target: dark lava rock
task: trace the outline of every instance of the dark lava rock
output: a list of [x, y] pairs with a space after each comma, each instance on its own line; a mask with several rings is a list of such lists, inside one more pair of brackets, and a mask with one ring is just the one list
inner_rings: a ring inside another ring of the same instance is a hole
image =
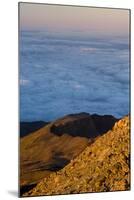
[[116, 118], [111, 115], [106, 115], [102, 116], [95, 114], [91, 115], [87, 113], [77, 113], [79, 114], [74, 114], [68, 115], [60, 119], [55, 121], [52, 125], [50, 131], [55, 134], [59, 136], [60, 136], [66, 133], [72, 136], [78, 136], [82, 137], [93, 138], [101, 134], [106, 132], [112, 128], [117, 120]]

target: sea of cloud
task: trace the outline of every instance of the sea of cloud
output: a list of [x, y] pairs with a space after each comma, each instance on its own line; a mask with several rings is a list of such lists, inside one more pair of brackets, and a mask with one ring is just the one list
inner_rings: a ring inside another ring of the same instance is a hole
[[28, 121], [41, 120], [50, 121], [67, 114], [74, 113], [83, 112], [103, 114], [111, 114], [117, 117], [121, 117], [129, 113], [129, 49], [128, 38], [120, 37], [103, 38], [95, 37], [77, 37], [73, 36], [71, 37], [54, 35], [44, 32], [34, 32], [22, 31], [20, 35], [20, 121]]

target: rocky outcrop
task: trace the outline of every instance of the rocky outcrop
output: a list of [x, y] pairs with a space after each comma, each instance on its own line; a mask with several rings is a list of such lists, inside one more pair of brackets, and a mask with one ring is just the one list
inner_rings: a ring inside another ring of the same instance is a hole
[[101, 134], [106, 132], [112, 128], [114, 124], [117, 120], [116, 118], [110, 115], [98, 116], [100, 115], [95, 114], [91, 115], [87, 113], [80, 113], [78, 114], [73, 114], [69, 115], [57, 120], [53, 123], [52, 124], [51, 128], [51, 132], [59, 136], [60, 136], [66, 133], [72, 136], [78, 136], [82, 137], [93, 138]]
[[72, 159], [70, 163], [62, 169], [60, 171], [52, 173], [48, 177], [43, 179], [36, 187], [27, 193], [24, 194], [24, 196], [49, 195], [58, 194], [83, 193], [88, 192], [114, 191], [129, 190], [130, 188], [130, 126], [129, 117], [127, 116], [115, 123], [114, 127], [105, 134], [99, 137], [91, 144], [79, 155], [74, 159]]
[[99, 134], [105, 133], [113, 127], [115, 123], [116, 122], [119, 120], [111, 115], [105, 115], [101, 116], [96, 114], [92, 114], [94, 115], [91, 115], [91, 117], [94, 123], [97, 130], [97, 132], [101, 133]]

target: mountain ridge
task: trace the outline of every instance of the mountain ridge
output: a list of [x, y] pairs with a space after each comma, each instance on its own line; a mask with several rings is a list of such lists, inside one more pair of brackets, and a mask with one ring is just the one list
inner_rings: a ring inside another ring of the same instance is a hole
[[58, 172], [54, 172], [37, 184], [37, 186], [27, 193], [24, 194], [24, 196], [48, 195], [61, 194], [83, 193], [88, 192], [98, 192], [111, 191], [115, 191], [130, 190], [130, 123], [129, 116], [126, 116], [117, 122], [116, 122], [113, 128], [103, 135], [98, 137], [92, 144], [88, 146], [75, 158], [71, 160], [69, 164], [59, 171]]
[[[91, 115], [87, 113], [76, 113], [78, 114], [73, 114], [65, 116], [48, 124], [36, 131], [25, 136], [20, 139], [20, 179], [21, 191], [25, 191], [33, 185], [37, 184], [43, 178], [49, 176], [53, 171], [57, 171], [61, 169], [67, 165], [71, 160], [77, 156], [90, 144], [94, 141], [94, 139], [100, 135], [104, 134], [105, 131], [111, 129], [116, 121], [119, 121], [112, 116], [106, 115], [102, 116], [96, 115], [93, 120]], [[58, 131], [58, 135], [55, 131], [55, 126]], [[103, 124], [99, 128], [99, 124]], [[98, 125], [99, 129], [95, 126]], [[97, 122], [94, 122], [96, 118]], [[103, 128], [106, 127], [106, 129]]]

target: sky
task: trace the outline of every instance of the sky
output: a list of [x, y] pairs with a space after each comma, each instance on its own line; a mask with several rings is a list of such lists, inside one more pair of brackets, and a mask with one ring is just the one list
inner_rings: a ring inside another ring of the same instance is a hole
[[114, 9], [86, 7], [63, 6], [57, 5], [38, 4], [26, 3], [20, 3], [20, 30], [39, 30], [59, 32], [74, 32], [85, 33], [105, 35], [128, 36], [129, 32], [129, 10], [125, 9]]

